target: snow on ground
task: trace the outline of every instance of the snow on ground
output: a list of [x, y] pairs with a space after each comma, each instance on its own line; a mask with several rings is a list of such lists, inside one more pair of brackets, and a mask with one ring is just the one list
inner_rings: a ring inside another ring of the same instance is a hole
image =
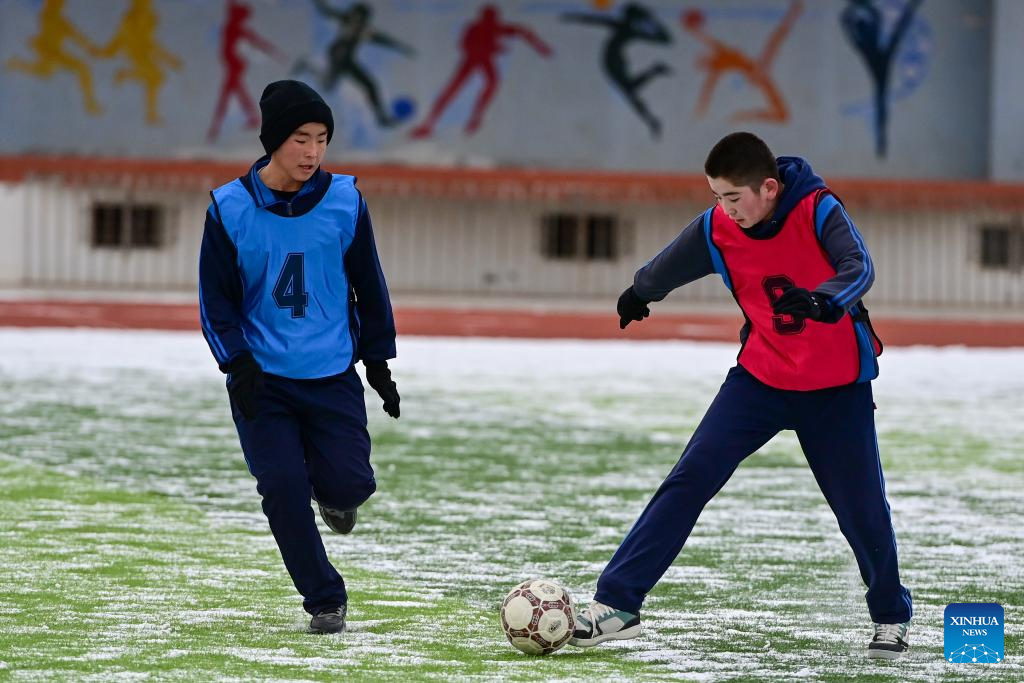
[[[600, 569], [682, 446], [735, 359], [736, 345], [680, 342], [557, 341], [403, 338], [392, 368], [403, 396], [401, 421], [384, 419], [372, 391], [367, 396], [381, 490], [359, 532], [344, 541], [345, 554], [366, 571], [387, 573], [413, 588], [365, 603], [366, 618], [375, 605], [428, 609], [436, 594], [458, 577], [474, 607], [491, 609], [495, 595], [529, 575], [563, 576], [577, 597], [586, 598]], [[1019, 596], [1024, 583], [1020, 559], [1024, 545], [1024, 349], [909, 348], [886, 349], [875, 390], [880, 441], [906, 581], [919, 594], [914, 639], [918, 668], [904, 673], [905, 680], [929, 680], [945, 673], [943, 661], [925, 659], [921, 648], [941, 648], [941, 609], [956, 592], [995, 586]], [[845, 629], [864, 618], [859, 576], [809, 473], [800, 469], [795, 437], [783, 433], [746, 464], [709, 507], [682, 555], [648, 602], [649, 629], [641, 648], [615, 650], [627, 659], [662, 662], [675, 675], [694, 680], [757, 676], [760, 665], [778, 667], [794, 680], [842, 673], [827, 662], [802, 661], [800, 653], [773, 651], [772, 640], [805, 628], [809, 640], [848, 645]], [[250, 479], [233, 470], [210, 468], [203, 444], [214, 442], [225, 459], [237, 456], [219, 372], [199, 334], [128, 331], [0, 329], [0, 383], [20, 388], [5, 398], [5, 411], [35, 402], [60, 401], [96, 411], [69, 435], [38, 436], [52, 416], [23, 417], [26, 436], [15, 444], [39, 463], [176, 496], [207, 509], [210, 524], [246, 529], [264, 551], [273, 551]], [[557, 443], [561, 452], [546, 454], [561, 465], [538, 492], [525, 491], [501, 459], [479, 454], [489, 444], [518, 463]], [[181, 405], [193, 410], [197, 395], [209, 410], [164, 443], [147, 443], [124, 419], [181, 419]], [[717, 606], [709, 626], [707, 604], [684, 610], [670, 598], [674, 591], [741, 596], [753, 578], [769, 587], [741, 607]], [[102, 443], [118, 432], [133, 444], [129, 453], [112, 446], [104, 457], [87, 461], [67, 458], [73, 440], [89, 438], [92, 431]], [[608, 462], [619, 465], [606, 472], [587, 470], [592, 454], [618, 438], [625, 439]], [[570, 555], [551, 557], [545, 533], [561, 524], [570, 534]], [[808, 586], [791, 586], [794, 567], [811, 560], [826, 565]], [[297, 665], [290, 653], [254, 648], [232, 655]], [[833, 599], [845, 595], [836, 614], [800, 616], [805, 604]], [[699, 653], [704, 642], [731, 640], [752, 651]], [[756, 557], [757, 577], [729, 572], [730, 564], [747, 568]], [[537, 558], [522, 566], [507, 556], [513, 541], [516, 553]], [[595, 511], [591, 519], [576, 523], [582, 499]], [[387, 651], [400, 645], [378, 637], [366, 646]], [[1022, 605], [1005, 605], [1008, 620], [1024, 618]], [[524, 500], [545, 510], [539, 517], [523, 516]], [[439, 477], [408, 481], [412, 466]], [[195, 623], [220, 617], [207, 613], [178, 615]], [[337, 538], [328, 538], [329, 551], [342, 548]], [[329, 663], [304, 661], [315, 671]], [[643, 434], [643, 448], [627, 440]], [[364, 617], [356, 632], [375, 623]], [[415, 650], [399, 655], [416, 662]], [[652, 443], [659, 459], [648, 460]], [[204, 582], [220, 580], [204, 571]]]

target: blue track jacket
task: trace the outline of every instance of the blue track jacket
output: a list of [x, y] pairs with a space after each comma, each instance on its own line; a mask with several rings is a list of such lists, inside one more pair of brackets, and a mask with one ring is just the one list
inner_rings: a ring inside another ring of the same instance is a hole
[[199, 300], [202, 331], [222, 371], [240, 354], [249, 350], [265, 372], [294, 379], [310, 379], [342, 374], [358, 359], [378, 361], [396, 357], [396, 331], [387, 287], [377, 253], [368, 209], [352, 177], [318, 170], [291, 199], [279, 199], [259, 178], [258, 171], [270, 161], [264, 156], [243, 176], [211, 192], [199, 262]]
[[[862, 238], [842, 206], [834, 200], [821, 205], [829, 211], [820, 217], [818, 239], [836, 271], [835, 276], [817, 286], [815, 290], [826, 301], [825, 322], [836, 322], [849, 312], [872, 285], [874, 277], [873, 265]], [[672, 290], [717, 271], [704, 229], [704, 213], [695, 218], [672, 242], [635, 274], [634, 287], [637, 296], [647, 301], [661, 301]], [[784, 189], [772, 217], [747, 230], [753, 238], [770, 238], [781, 229], [787, 215], [808, 193], [825, 186], [823, 180], [816, 175], [807, 161], [798, 157], [778, 157], [777, 162]]]

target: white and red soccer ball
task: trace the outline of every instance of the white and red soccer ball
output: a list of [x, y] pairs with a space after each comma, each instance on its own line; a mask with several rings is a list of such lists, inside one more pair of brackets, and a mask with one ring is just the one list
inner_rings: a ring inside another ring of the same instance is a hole
[[522, 582], [508, 594], [502, 603], [500, 614], [503, 631], [511, 644], [522, 652], [532, 655], [546, 655], [559, 649], [571, 638], [575, 625], [575, 604], [570, 594], [556, 582], [543, 579], [536, 579]]

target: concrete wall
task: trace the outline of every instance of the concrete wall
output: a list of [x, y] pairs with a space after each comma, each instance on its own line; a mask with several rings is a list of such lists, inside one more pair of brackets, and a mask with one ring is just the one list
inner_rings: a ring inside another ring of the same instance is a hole
[[1024, 116], [1024, 72], [1021, 68], [1021, 57], [1019, 37], [1024, 33], [1024, 4], [1018, 0], [996, 0], [993, 13], [993, 27], [991, 89], [992, 95], [992, 117], [990, 147], [991, 164], [990, 175], [994, 180], [1024, 181], [1024, 135], [1020, 134]]
[[[369, 200], [378, 248], [390, 287], [396, 292], [424, 292], [472, 295], [495, 294], [565, 299], [617, 295], [632, 278], [634, 271], [664, 247], [704, 206], [691, 203], [655, 205], [522, 201], [469, 201], [371, 196]], [[0, 208], [21, 207], [25, 219], [19, 230], [15, 221], [2, 222], [9, 244], [22, 246], [0, 252], [9, 283], [43, 287], [108, 288], [117, 291], [195, 291], [197, 262], [208, 198], [203, 192], [175, 192], [137, 189], [132, 192], [103, 187], [66, 187], [51, 181], [34, 181], [14, 189], [7, 187], [0, 191]], [[1024, 271], [986, 268], [979, 263], [978, 228], [982, 223], [1020, 223], [1018, 214], [983, 208], [964, 210], [897, 210], [850, 206], [850, 211], [865, 238], [876, 266], [876, 283], [868, 298], [873, 303], [1024, 308]], [[614, 261], [563, 261], [546, 258], [541, 249], [543, 215], [553, 212], [617, 213], [621, 231], [621, 255]], [[91, 247], [91, 206], [96, 202], [158, 203], [167, 208], [167, 244], [159, 249]], [[728, 302], [731, 298], [717, 276], [711, 276], [669, 295], [674, 302]]]
[[1020, 269], [984, 267], [980, 261], [979, 227], [984, 224], [1019, 223], [1019, 215], [980, 207], [956, 212], [921, 209], [898, 211], [861, 210], [850, 209], [868, 244], [876, 269], [876, 282], [869, 296], [869, 300], [904, 305], [912, 305], [969, 307], [976, 304], [998, 307], [1024, 308], [1024, 273]]
[[[494, 3], [504, 24], [531, 31], [497, 39], [506, 48], [484, 62], [495, 68], [495, 89], [475, 132], [465, 130], [485, 83], [482, 69], [470, 73], [428, 135], [413, 137], [463, 61], [465, 31], [481, 19], [487, 3], [477, 0], [381, 0], [368, 3], [371, 29], [409, 47], [408, 54], [367, 38], [353, 47], [353, 63], [374, 85], [386, 121], [374, 115], [369, 92], [350, 69], [331, 81], [329, 56], [344, 33], [337, 22], [319, 13], [313, 0], [65, 0], [4, 0], [0, 5], [0, 154], [26, 153], [251, 159], [262, 153], [242, 96], [258, 99], [265, 83], [297, 73], [321, 89], [334, 111], [337, 127], [328, 158], [410, 164], [652, 170], [698, 172], [711, 143], [730, 131], [748, 128], [764, 136], [778, 154], [801, 154], [831, 176], [986, 178], [991, 150], [1021, 150], [1015, 130], [1023, 88], [1018, 74], [1020, 2], [1001, 1], [995, 28], [991, 0], [872, 0], [861, 6], [845, 0], [651, 0], [635, 3], [647, 16], [625, 27], [625, 3], [506, 1]], [[882, 45], [886, 60], [885, 123], [879, 123], [874, 78], [859, 44]], [[262, 37], [274, 50], [267, 54], [255, 43], [224, 38], [232, 7], [249, 7], [251, 15], [234, 25]], [[616, 63], [630, 79], [645, 73], [655, 74], [632, 94], [616, 84]], [[899, 41], [887, 49], [902, 13], [915, 8]], [[328, 6], [348, 13], [350, 30], [355, 2], [324, 0]], [[58, 24], [75, 30], [94, 52], [54, 27]], [[625, 39], [621, 52], [614, 51], [613, 23]], [[571, 14], [585, 14], [605, 25], [566, 20]], [[226, 94], [228, 107], [218, 119], [217, 101]], [[997, 166], [1015, 168], [1017, 151]], [[650, 125], [638, 114], [638, 105], [650, 111]], [[657, 26], [665, 41], [650, 40]]]
[[0, 235], [0, 244], [5, 245], [0, 251], [0, 287], [11, 287], [23, 284], [25, 262], [24, 241], [26, 229], [24, 191], [23, 186], [16, 184], [0, 183]]
[[[128, 190], [110, 187], [67, 187], [56, 181], [39, 180], [24, 184], [21, 190], [25, 207], [23, 280], [26, 285], [41, 287], [74, 287], [107, 288], [124, 292], [143, 290], [194, 289], [197, 281], [197, 262], [208, 196], [197, 192], [171, 192], [155, 190]], [[160, 248], [92, 247], [92, 206], [98, 202], [157, 204], [165, 209], [165, 244]]]

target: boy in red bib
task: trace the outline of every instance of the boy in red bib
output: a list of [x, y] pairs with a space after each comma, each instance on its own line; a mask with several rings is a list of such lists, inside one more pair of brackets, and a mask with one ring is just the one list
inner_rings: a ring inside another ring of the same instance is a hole
[[864, 242], [842, 205], [803, 158], [775, 157], [765, 143], [752, 133], [738, 132], [721, 139], [709, 153], [704, 170], [717, 204], [690, 223], [663, 251], [640, 269], [617, 303], [621, 328], [650, 315], [649, 302], [662, 300], [670, 291], [711, 273], [719, 273], [746, 317], [738, 359], [679, 460], [622, 543], [600, 577], [593, 603], [579, 614], [572, 644], [586, 648], [607, 640], [635, 638], [641, 631], [639, 612], [644, 599], [678, 555], [705, 505], [721, 488], [742, 461], [783, 429], [794, 429], [814, 475], [856, 557], [875, 633], [867, 648], [868, 657], [894, 659], [908, 651], [908, 628], [912, 613], [911, 593], [900, 583], [896, 545], [877, 446], [870, 381], [877, 376], [881, 345], [872, 331], [861, 299], [873, 281], [873, 267]]

